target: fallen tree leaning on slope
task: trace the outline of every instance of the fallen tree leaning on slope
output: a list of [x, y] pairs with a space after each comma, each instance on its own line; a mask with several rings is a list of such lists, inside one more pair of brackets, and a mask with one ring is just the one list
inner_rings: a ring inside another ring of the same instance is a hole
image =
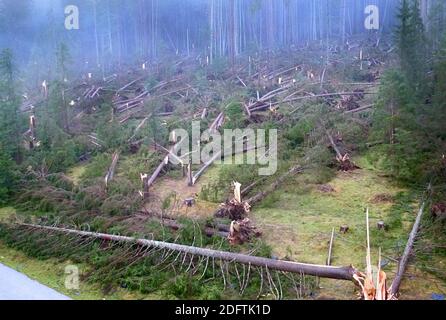
[[323, 265], [308, 264], [253, 256], [243, 254], [190, 246], [160, 241], [134, 238], [130, 237], [68, 229], [38, 225], [20, 223], [15, 225], [32, 229], [52, 231], [53, 232], [75, 235], [83, 237], [106, 240], [108, 241], [134, 244], [147, 247], [170, 250], [187, 254], [217, 259], [228, 262], [234, 262], [251, 266], [264, 267], [269, 270], [273, 270], [321, 277], [334, 279], [354, 281], [354, 276], [359, 273], [353, 266], [343, 267], [334, 267]]
[[[399, 263], [398, 270], [393, 282], [389, 291], [391, 296], [395, 296], [398, 294], [401, 282], [407, 266], [417, 234], [420, 227], [422, 217], [425, 210], [426, 201], [423, 201], [419, 210], [416, 220], [414, 224], [407, 243], [406, 247], [402, 256]], [[431, 190], [431, 185], [428, 186], [428, 192], [432, 191]]]

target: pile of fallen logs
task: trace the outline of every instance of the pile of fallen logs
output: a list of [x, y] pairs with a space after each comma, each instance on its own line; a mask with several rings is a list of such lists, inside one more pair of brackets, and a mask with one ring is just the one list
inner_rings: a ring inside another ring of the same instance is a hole
[[147, 91], [143, 91], [143, 92], [133, 98], [124, 98], [121, 96], [116, 96], [113, 100], [113, 104], [115, 112], [119, 114], [130, 110], [135, 108], [144, 106], [144, 100], [148, 93]]
[[104, 144], [104, 142], [97, 137], [96, 133], [91, 133], [91, 134], [87, 136], [89, 140], [89, 142], [93, 144], [95, 146], [99, 148], [102, 148]]
[[94, 99], [95, 97], [99, 97], [99, 94], [102, 89], [103, 91], [103, 87], [97, 87], [94, 85], [85, 90], [82, 95], [82, 98], [87, 99]]

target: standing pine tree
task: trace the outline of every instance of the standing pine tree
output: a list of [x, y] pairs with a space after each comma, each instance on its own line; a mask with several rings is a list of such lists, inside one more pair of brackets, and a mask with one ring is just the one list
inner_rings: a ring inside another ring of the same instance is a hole
[[13, 58], [12, 52], [8, 49], [6, 49], [0, 53], [0, 143], [3, 148], [2, 152], [6, 152], [7, 155], [19, 162], [21, 161], [20, 128], [20, 118], [19, 114], [20, 102], [21, 102], [19, 97], [16, 93], [15, 86]]
[[68, 48], [63, 42], [58, 48], [56, 53], [57, 59], [57, 64], [58, 76], [57, 80], [53, 83], [53, 87], [51, 91], [50, 97], [51, 103], [51, 111], [56, 118], [56, 121], [60, 128], [62, 128], [65, 132], [69, 133], [69, 114], [68, 105], [65, 94], [67, 90], [68, 74], [68, 64], [71, 60]]
[[13, 189], [15, 177], [14, 173], [16, 166], [13, 159], [17, 162], [21, 161], [20, 131], [19, 112], [20, 100], [15, 91], [13, 57], [12, 52], [7, 49], [0, 53], [0, 204], [6, 203]]
[[398, 16], [399, 24], [395, 33], [395, 39], [398, 49], [402, 71], [406, 77], [412, 89], [416, 92], [417, 96], [421, 96], [425, 91], [425, 83], [427, 67], [427, 47], [424, 27], [419, 7], [419, 4], [417, 0], [402, 0], [402, 2]]

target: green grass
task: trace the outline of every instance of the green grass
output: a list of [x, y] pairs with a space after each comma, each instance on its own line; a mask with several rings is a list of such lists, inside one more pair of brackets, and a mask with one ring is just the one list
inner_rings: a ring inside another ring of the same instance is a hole
[[0, 221], [7, 219], [7, 218], [16, 213], [16, 212], [15, 208], [11, 207], [2, 207], [4, 208], [0, 208]]
[[[389, 263], [384, 269], [391, 279], [397, 267], [396, 263], [392, 258], [398, 257], [403, 250], [417, 213], [418, 205], [416, 197], [411, 198], [408, 191], [392, 184], [369, 164], [365, 159], [356, 159], [363, 169], [347, 173], [339, 172], [328, 184], [336, 190], [330, 193], [320, 191], [316, 182], [316, 172], [308, 171], [301, 175], [297, 176], [265, 200], [261, 205], [254, 208], [251, 217], [262, 230], [266, 241], [271, 245], [276, 255], [281, 258], [286, 257], [298, 262], [325, 264], [327, 259], [331, 230], [335, 228], [336, 235], [333, 248], [332, 265], [342, 266], [353, 265], [361, 270], [365, 270], [366, 242], [366, 220], [365, 209], [369, 208], [371, 236], [372, 264], [377, 265], [379, 248], [381, 248], [383, 256]], [[326, 289], [321, 292], [339, 298], [354, 298], [354, 286], [349, 283], [323, 279], [322, 286]], [[389, 226], [389, 230], [383, 231], [377, 229], [378, 220], [384, 220]], [[383, 194], [391, 196], [391, 201], [377, 201], [375, 197]], [[422, 288], [427, 285], [420, 282], [420, 292], [414, 293], [428, 298], [426, 290]], [[340, 225], [348, 225], [350, 229], [347, 234], [339, 234]], [[404, 285], [401, 292], [410, 297], [413, 293], [413, 288], [404, 292]], [[394, 223], [396, 218], [400, 223]]]
[[83, 164], [70, 168], [67, 174], [67, 175], [72, 181], [75, 185], [78, 185], [81, 181], [82, 177], [85, 173], [87, 168], [87, 164]]
[[[146, 295], [139, 294], [135, 292], [130, 292], [121, 288], [116, 289], [112, 294], [103, 294], [99, 285], [94, 285], [90, 283], [80, 280], [79, 290], [69, 290], [65, 288], [65, 280], [66, 276], [65, 271], [66, 266], [71, 265], [71, 261], [66, 261], [62, 262], [56, 259], [40, 260], [28, 257], [23, 253], [5, 246], [0, 240], [0, 263], [20, 272], [37, 281], [51, 288], [76, 300], [114, 300], [156, 299], [160, 298], [156, 294]], [[85, 266], [77, 265], [81, 273], [85, 270]]]

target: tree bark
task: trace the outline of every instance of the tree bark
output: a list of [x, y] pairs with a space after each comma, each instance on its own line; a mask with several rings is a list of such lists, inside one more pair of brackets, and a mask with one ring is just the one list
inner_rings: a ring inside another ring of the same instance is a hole
[[[416, 237], [418, 232], [423, 214], [425, 208], [426, 202], [424, 201], [421, 206], [411, 232], [404, 252], [400, 260], [397, 273], [391, 286], [390, 290], [390, 294], [393, 296], [397, 295], [399, 291], [400, 285], [402, 281], [411, 253], [414, 243]], [[430, 190], [430, 185], [429, 188]]]
[[267, 268], [270, 270], [274, 270], [293, 273], [334, 279], [354, 281], [353, 276], [359, 272], [351, 266], [345, 267], [332, 267], [328, 266], [302, 263], [252, 256], [243, 254], [210, 249], [171, 243], [152, 240], [132, 238], [133, 237], [120, 236], [108, 234], [98, 233], [61, 228], [27, 224], [17, 224], [20, 226], [69, 234], [79, 235], [79, 236], [124, 243], [132, 243], [143, 246], [164, 249], [172, 250], [189, 254], [195, 255], [248, 265]]

